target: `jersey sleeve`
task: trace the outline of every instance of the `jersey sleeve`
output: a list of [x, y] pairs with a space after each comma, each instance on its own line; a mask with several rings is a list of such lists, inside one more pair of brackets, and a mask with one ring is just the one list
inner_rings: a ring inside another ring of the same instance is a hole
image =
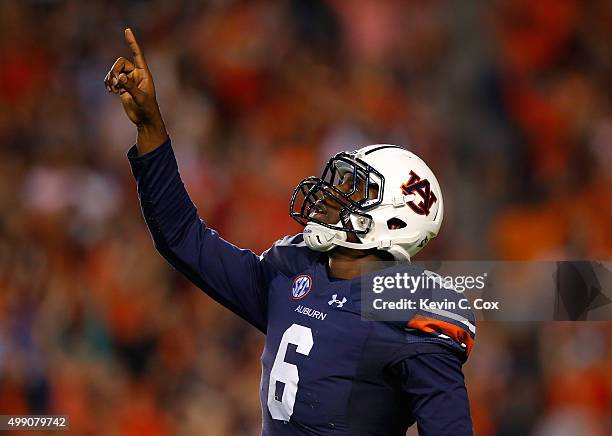
[[128, 152], [128, 157], [136, 182], [142, 212], [156, 248], [163, 257], [176, 269], [215, 300], [241, 317], [265, 333], [267, 321], [267, 290], [269, 282], [275, 272], [272, 264], [266, 260], [265, 256], [258, 256], [251, 251], [239, 248], [221, 238], [218, 233], [207, 226], [200, 218], [182, 182], [169, 138], [164, 144], [147, 154], [139, 156], [135, 145]]
[[[431, 281], [419, 286], [413, 296], [413, 301], [417, 302], [415, 311], [406, 311], [410, 314], [404, 325], [409, 329], [421, 332], [441, 342], [451, 342], [454, 347], [462, 351], [462, 360], [466, 361], [474, 345], [476, 333], [476, 321], [473, 311], [468, 307], [462, 308], [462, 300], [465, 300], [465, 296], [451, 287], [431, 284], [440, 275], [411, 264], [399, 266], [399, 271], [404, 272], [411, 276], [424, 278], [429, 277]], [[419, 304], [424, 301], [433, 304], [426, 305]], [[433, 303], [439, 303], [439, 308], [434, 308]]]
[[396, 364], [393, 369], [399, 380], [400, 389], [406, 395], [411, 406], [411, 411], [416, 419], [419, 436], [471, 436], [473, 433], [467, 392], [461, 367], [462, 363], [460, 357], [451, 351], [431, 346], [429, 350], [424, 349], [405, 358]]

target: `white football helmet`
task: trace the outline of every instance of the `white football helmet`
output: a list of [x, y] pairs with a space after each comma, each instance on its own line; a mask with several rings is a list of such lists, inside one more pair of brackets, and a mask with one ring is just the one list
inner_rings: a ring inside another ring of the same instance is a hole
[[[443, 219], [443, 200], [439, 183], [430, 168], [416, 155], [396, 145], [384, 144], [375, 144], [350, 152], [340, 152], [329, 160], [321, 177], [309, 177], [300, 182], [294, 191], [290, 205], [290, 216], [306, 227], [303, 233], [306, 245], [316, 251], [328, 251], [338, 246], [361, 250], [374, 248], [390, 253], [395, 260], [404, 261], [409, 260], [437, 235]], [[327, 202], [335, 202], [340, 211], [340, 221], [336, 224], [325, 223], [316, 217], [322, 198]], [[352, 175], [352, 190], [346, 193], [337, 188], [337, 184], [348, 174]], [[348, 231], [358, 236], [359, 243], [347, 241]]]

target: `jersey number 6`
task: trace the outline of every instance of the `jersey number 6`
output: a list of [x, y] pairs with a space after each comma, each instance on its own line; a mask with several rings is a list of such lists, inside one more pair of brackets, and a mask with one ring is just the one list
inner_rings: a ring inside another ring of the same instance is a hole
[[[288, 344], [292, 344], [297, 346], [296, 351], [301, 354], [308, 356], [313, 346], [313, 338], [311, 329], [301, 325], [293, 324], [283, 334], [275, 360], [269, 376], [268, 397], [268, 408], [273, 419], [288, 421], [292, 415], [298, 388], [299, 374], [297, 366], [284, 361], [287, 350]], [[281, 399], [277, 398], [276, 393], [277, 382], [283, 383], [284, 387]]]

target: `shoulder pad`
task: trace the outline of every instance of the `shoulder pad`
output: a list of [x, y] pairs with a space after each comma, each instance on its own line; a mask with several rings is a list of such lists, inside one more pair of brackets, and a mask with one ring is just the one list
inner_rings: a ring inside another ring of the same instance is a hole
[[303, 271], [319, 259], [322, 254], [309, 249], [306, 245], [303, 239], [302, 233], [291, 236], [286, 236], [276, 242], [260, 256], [262, 260], [286, 276], [291, 276]]
[[400, 264], [371, 274], [393, 276], [397, 274], [406, 275], [418, 282], [412, 282], [412, 287], [419, 287], [410, 291], [412, 296], [408, 297], [416, 303], [413, 308], [406, 309], [403, 314], [407, 317], [400, 322], [388, 322], [392, 327], [406, 329], [416, 332], [424, 333], [430, 342], [433, 337], [440, 343], [455, 342], [468, 355], [473, 345], [476, 332], [476, 325], [474, 313], [470, 308], [465, 308], [460, 302], [466, 298], [463, 294], [435, 279], [441, 277], [419, 265], [409, 264]]

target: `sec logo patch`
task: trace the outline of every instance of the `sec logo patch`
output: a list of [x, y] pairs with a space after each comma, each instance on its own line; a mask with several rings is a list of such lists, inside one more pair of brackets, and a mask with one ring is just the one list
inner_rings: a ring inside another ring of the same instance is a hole
[[292, 289], [292, 299], [297, 300], [302, 298], [306, 296], [311, 289], [312, 283], [312, 278], [307, 274], [303, 274], [298, 276], [293, 280]]

